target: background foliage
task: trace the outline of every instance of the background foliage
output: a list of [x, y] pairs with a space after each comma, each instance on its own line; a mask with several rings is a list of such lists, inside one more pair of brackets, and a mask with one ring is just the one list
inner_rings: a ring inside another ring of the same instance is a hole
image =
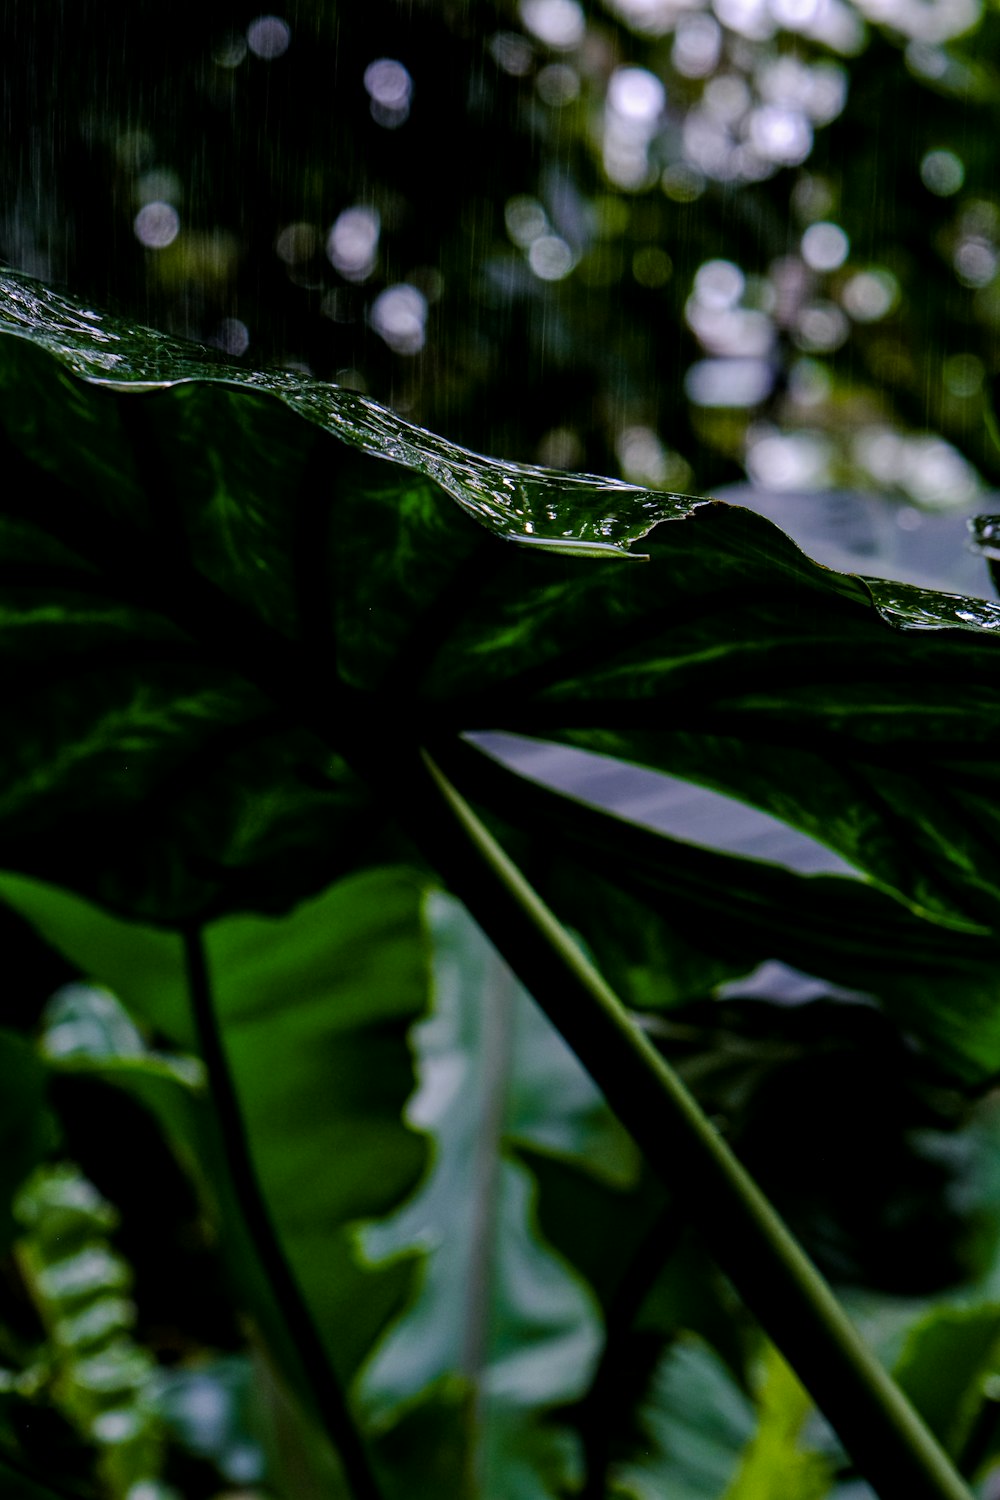
[[795, 490], [839, 483], [883, 490], [919, 504], [958, 504], [994, 475], [998, 456], [983, 427], [984, 385], [996, 369], [998, 208], [992, 171], [996, 15], [973, 0], [774, 0], [722, 0], [713, 8], [662, 0], [402, 5], [386, 0], [358, 9], [302, 0], [269, 21], [245, 6], [28, 5], [9, 0], [3, 11], [5, 102], [3, 253], [20, 268], [255, 363], [274, 358], [369, 391], [429, 427], [483, 451], [704, 493], [748, 468], [763, 486]]

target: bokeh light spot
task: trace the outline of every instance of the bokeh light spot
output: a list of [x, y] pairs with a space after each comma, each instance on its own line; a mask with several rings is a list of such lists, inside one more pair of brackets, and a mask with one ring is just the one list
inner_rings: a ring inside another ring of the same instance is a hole
[[308, 261], [320, 248], [321, 238], [318, 229], [311, 223], [299, 221], [285, 226], [279, 233], [275, 242], [275, 249], [278, 256], [286, 265], [292, 266]]
[[343, 211], [333, 225], [328, 235], [326, 248], [328, 257], [333, 265], [345, 278], [355, 281], [365, 280], [374, 270], [380, 231], [380, 217], [372, 207], [354, 206]]
[[777, 105], [766, 105], [754, 110], [749, 118], [749, 137], [751, 145], [763, 157], [781, 165], [797, 165], [806, 159], [812, 147], [813, 141], [812, 129], [804, 114], [797, 110]]
[[699, 361], [690, 367], [685, 376], [685, 393], [694, 404], [708, 408], [745, 408], [755, 406], [766, 400], [774, 385], [774, 370], [767, 360], [752, 358], [711, 358]]
[[626, 120], [645, 123], [655, 121], [663, 109], [666, 101], [666, 90], [660, 79], [646, 69], [635, 67], [623, 67], [615, 70], [608, 84], [607, 99], [609, 108]]
[[571, 248], [566, 241], [556, 235], [544, 234], [533, 241], [528, 252], [529, 265], [536, 276], [545, 281], [556, 281], [564, 279], [574, 269], [575, 257]]
[[247, 29], [246, 36], [250, 51], [261, 60], [272, 61], [282, 56], [288, 49], [291, 39], [291, 29], [286, 21], [276, 15], [263, 15], [251, 22]]
[[568, 470], [579, 469], [584, 460], [584, 447], [580, 437], [575, 429], [563, 426], [550, 429], [541, 439], [538, 448], [538, 458], [540, 463], [549, 468]]
[[823, 434], [799, 431], [790, 433], [766, 432], [750, 443], [747, 455], [746, 466], [751, 479], [760, 487], [780, 492], [817, 490], [829, 485], [832, 445]]
[[641, 285], [653, 289], [663, 286], [671, 278], [673, 266], [670, 256], [660, 246], [648, 245], [637, 249], [633, 256], [632, 267], [634, 279]]
[[679, 18], [675, 32], [671, 60], [676, 70], [684, 76], [692, 78], [707, 77], [717, 65], [722, 50], [722, 30], [713, 16], [698, 13]]
[[227, 69], [233, 69], [239, 66], [246, 58], [248, 49], [245, 37], [240, 35], [228, 37], [215, 48], [212, 54], [213, 60], [217, 66]]
[[182, 198], [182, 185], [179, 175], [170, 168], [154, 168], [141, 174], [135, 184], [135, 201], [141, 205], [158, 201], [175, 204]]
[[866, 323], [877, 321], [888, 314], [897, 304], [900, 294], [899, 284], [895, 276], [884, 270], [874, 269], [857, 273], [846, 283], [841, 294], [841, 300], [845, 309], [855, 321]]
[[833, 209], [835, 200], [832, 186], [825, 178], [812, 174], [805, 174], [799, 178], [791, 192], [790, 203], [792, 209], [800, 221], [807, 223], [824, 219]]
[[965, 171], [963, 163], [955, 153], [945, 149], [936, 149], [925, 154], [920, 165], [920, 175], [925, 186], [932, 192], [939, 196], [951, 196], [960, 190], [964, 183]]
[[396, 128], [408, 119], [412, 100], [413, 84], [411, 76], [403, 64], [393, 59], [379, 58], [369, 64], [364, 73], [364, 85], [370, 97], [372, 114], [378, 123], [388, 128]]
[[829, 353], [842, 346], [849, 334], [849, 322], [840, 307], [833, 303], [825, 301], [818, 301], [801, 310], [792, 335], [797, 346], [807, 352]]
[[658, 489], [684, 490], [691, 482], [692, 472], [689, 465], [682, 455], [666, 447], [653, 428], [643, 425], [632, 425], [622, 430], [616, 441], [616, 449], [623, 477], [632, 483]]
[[541, 203], [536, 199], [528, 195], [516, 195], [507, 201], [504, 211], [505, 226], [512, 241], [523, 248], [527, 248], [536, 239], [545, 233], [548, 228], [548, 217]]
[[388, 107], [399, 107], [408, 102], [412, 88], [412, 81], [406, 68], [400, 62], [382, 57], [371, 63], [364, 72], [364, 84], [370, 96]]
[[586, 27], [586, 21], [583, 9], [577, 0], [521, 0], [520, 11], [522, 20], [528, 31], [548, 46], [556, 50], [569, 50], [577, 46], [583, 39]]
[[213, 343], [228, 354], [234, 356], [241, 356], [247, 351], [250, 341], [249, 331], [246, 324], [237, 318], [230, 317], [222, 320], [217, 327]]
[[427, 300], [415, 286], [401, 282], [382, 291], [372, 305], [370, 315], [371, 325], [395, 353], [411, 356], [416, 354], [424, 347], [427, 312]]
[[694, 202], [704, 193], [706, 186], [705, 176], [700, 170], [686, 163], [675, 163], [665, 168], [661, 176], [661, 187], [665, 195], [674, 202], [685, 204]]
[[694, 279], [694, 297], [705, 307], [719, 310], [732, 308], [739, 302], [745, 287], [745, 276], [738, 266], [728, 260], [716, 259], [704, 263], [698, 270]]
[[714, 0], [713, 8], [719, 19], [725, 26], [751, 40], [765, 41], [774, 35], [776, 25], [765, 0]]
[[960, 353], [949, 357], [943, 362], [942, 377], [945, 387], [952, 395], [967, 399], [979, 393], [982, 388], [985, 376], [985, 368], [982, 360], [972, 353]]
[[702, 99], [704, 109], [719, 121], [728, 125], [736, 125], [743, 119], [750, 107], [752, 99], [751, 90], [745, 79], [735, 74], [721, 74], [711, 79], [706, 83]]
[[144, 205], [135, 217], [133, 226], [136, 237], [146, 248], [158, 250], [165, 248], [175, 241], [180, 231], [180, 217], [173, 205], [162, 201], [154, 201]]
[[954, 254], [954, 266], [959, 280], [968, 287], [979, 288], [989, 285], [995, 277], [998, 267], [998, 254], [995, 246], [982, 236], [969, 236], [961, 241]]
[[794, 361], [788, 373], [788, 390], [791, 400], [801, 407], [812, 407], [821, 405], [829, 398], [832, 388], [832, 381], [829, 371], [820, 361], [807, 357], [802, 357]]
[[523, 36], [514, 32], [505, 31], [494, 34], [489, 43], [489, 50], [500, 68], [512, 76], [523, 77], [530, 73], [534, 60], [534, 50], [531, 43]]
[[560, 108], [574, 101], [580, 94], [580, 78], [576, 71], [570, 66], [560, 63], [552, 63], [541, 69], [536, 79], [536, 89], [543, 102], [553, 108]]
[[831, 222], [820, 221], [809, 226], [802, 236], [801, 248], [803, 259], [814, 271], [829, 272], [841, 266], [847, 258], [850, 246], [848, 237], [841, 227]]

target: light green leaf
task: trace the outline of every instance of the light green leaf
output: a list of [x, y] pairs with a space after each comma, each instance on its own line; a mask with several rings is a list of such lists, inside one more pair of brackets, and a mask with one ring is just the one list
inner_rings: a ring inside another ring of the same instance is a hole
[[829, 1459], [817, 1452], [801, 1448], [802, 1427], [813, 1410], [812, 1402], [786, 1363], [771, 1345], [764, 1352], [758, 1388], [758, 1427], [752, 1439], [744, 1451], [737, 1471], [725, 1492], [722, 1500], [821, 1500], [829, 1491], [833, 1481], [833, 1467]]
[[747, 1396], [737, 1387], [719, 1357], [701, 1340], [688, 1334], [668, 1349], [656, 1372], [650, 1396], [639, 1417], [643, 1437], [635, 1457], [612, 1471], [611, 1495], [626, 1500], [660, 1500], [667, 1493], [671, 1500], [719, 1500], [735, 1477], [744, 1448], [751, 1441], [755, 1427], [754, 1407]]
[[429, 1252], [420, 1293], [407, 1316], [387, 1337], [365, 1379], [367, 1399], [379, 1423], [396, 1425], [418, 1397], [437, 1399], [457, 1373], [470, 1393], [464, 1425], [451, 1440], [464, 1450], [464, 1481], [470, 1492], [504, 1500], [547, 1500], [572, 1481], [578, 1464], [571, 1433], [551, 1420], [541, 1421], [549, 1409], [582, 1395], [599, 1349], [600, 1327], [592, 1294], [538, 1233], [535, 1181], [514, 1148], [526, 1145], [568, 1163], [622, 1194], [639, 1174], [636, 1154], [584, 1072], [457, 903], [439, 896], [430, 905], [434, 947], [435, 1010], [415, 1033], [422, 1081], [410, 1115], [435, 1138], [435, 1167], [423, 1191], [396, 1216], [365, 1234], [370, 1253], [383, 1255], [422, 1245]]

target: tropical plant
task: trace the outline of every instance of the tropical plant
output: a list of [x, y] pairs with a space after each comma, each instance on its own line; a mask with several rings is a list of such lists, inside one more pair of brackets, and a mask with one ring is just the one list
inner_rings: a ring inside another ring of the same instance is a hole
[[[526, 1497], [846, 1495], [853, 1465], [882, 1497], [967, 1496], [958, 1468], [985, 1484], [1000, 1446], [994, 1415], [1000, 1324], [987, 1285], [996, 1219], [981, 1193], [964, 1257], [918, 1286], [871, 1266], [874, 1219], [939, 1232], [943, 1183], [923, 1145], [949, 1141], [999, 1067], [996, 605], [823, 569], [758, 514], [733, 506], [484, 459], [409, 425], [366, 397], [287, 371], [251, 372], [5, 273], [0, 284], [0, 660], [6, 712], [0, 826], [9, 998], [2, 1038], [6, 1307], [0, 1460], [11, 1495], [199, 1496], [239, 1482], [282, 1495]], [[738, 797], [837, 850], [859, 875], [814, 877], [683, 843], [519, 776], [481, 738], [497, 729], [613, 757]], [[841, 1279], [915, 1293], [967, 1279], [963, 1303], [921, 1306], [890, 1379], [768, 1201], [741, 1153]], [[766, 1109], [801, 1102], [776, 1124], [788, 1152], [828, 1080], [864, 1118], [846, 1189], [782, 1181]], [[774, 958], [817, 978], [823, 998], [800, 1010], [741, 999], [731, 985]], [[963, 1141], [988, 1156], [992, 1116], [981, 1108]], [[175, 1228], [180, 1278], [149, 1248]], [[134, 1202], [135, 1306], [129, 1300], [129, 1203]], [[122, 1251], [107, 1247], [114, 1219], [101, 1194], [122, 1211]], [[846, 1204], [875, 1187], [855, 1226]], [[844, 1446], [814, 1417], [806, 1388]]]

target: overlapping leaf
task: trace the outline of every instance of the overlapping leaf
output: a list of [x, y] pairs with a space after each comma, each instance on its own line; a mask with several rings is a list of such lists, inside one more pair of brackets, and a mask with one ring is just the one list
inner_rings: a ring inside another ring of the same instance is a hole
[[743, 975], [772, 956], [838, 986], [876, 996], [898, 1022], [921, 1037], [934, 1061], [975, 1082], [1000, 1067], [1000, 1016], [996, 1005], [1000, 944], [992, 934], [968, 934], [923, 920], [887, 894], [860, 880], [826, 875], [802, 876], [781, 867], [689, 844], [643, 827], [528, 780], [464, 741], [443, 753], [444, 764], [496, 826], [525, 872], [566, 924], [585, 936], [603, 973], [639, 1008], [662, 1008], [702, 996], [714, 985]]

